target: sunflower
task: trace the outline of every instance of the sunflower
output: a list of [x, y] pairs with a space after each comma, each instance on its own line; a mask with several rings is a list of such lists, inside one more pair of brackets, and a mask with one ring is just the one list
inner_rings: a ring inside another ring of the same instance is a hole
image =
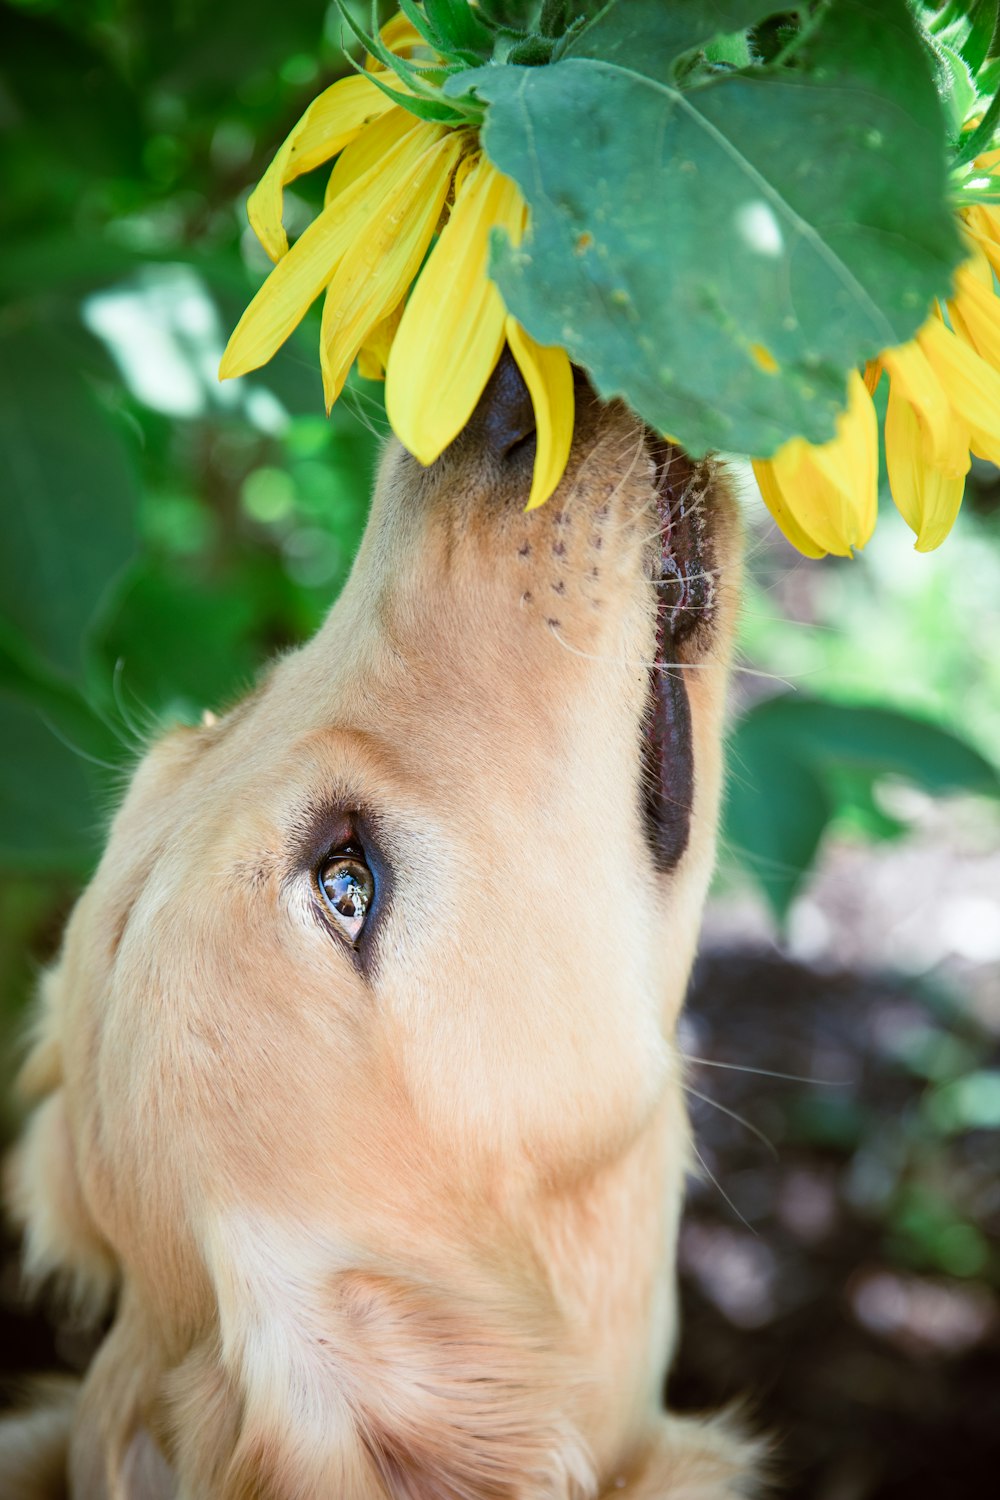
[[[247, 203], [250, 225], [276, 265], [240, 320], [222, 358], [220, 378], [242, 375], [269, 361], [321, 295], [320, 360], [327, 411], [339, 396], [353, 363], [366, 378], [384, 379], [387, 415], [401, 443], [425, 465], [432, 463], [466, 425], [507, 343], [533, 400], [538, 438], [528, 509], [541, 505], [553, 493], [567, 465], [574, 425], [573, 379], [566, 351], [537, 344], [506, 308], [488, 269], [491, 231], [501, 229], [519, 244], [528, 212], [516, 184], [496, 170], [481, 151], [475, 128], [419, 118], [402, 105], [407, 85], [370, 58], [366, 72], [336, 82], [314, 101], [290, 133]], [[290, 249], [282, 220], [284, 188], [296, 177], [334, 159], [322, 210]], [[398, 15], [381, 30], [381, 45], [399, 55], [427, 45], [405, 15]]]
[[[569, 457], [575, 420], [572, 370], [564, 348], [540, 346], [508, 310], [488, 270], [491, 234], [499, 229], [517, 246], [525, 233], [529, 212], [516, 184], [493, 166], [479, 145], [482, 106], [444, 96], [443, 79], [481, 53], [482, 23], [474, 6], [451, 6], [446, 13], [457, 30], [449, 40], [425, 10], [409, 5], [368, 39], [342, 5], [340, 14], [367, 46], [366, 68], [324, 90], [295, 125], [247, 203], [250, 225], [276, 265], [238, 323], [222, 359], [220, 377], [243, 375], [268, 361], [319, 298], [323, 299], [320, 360], [327, 411], [339, 397], [353, 365], [367, 379], [384, 380], [387, 415], [398, 437], [423, 465], [432, 464], [469, 420], [506, 343], [521, 371], [534, 404], [537, 439], [528, 509], [541, 505], [557, 487]], [[890, 491], [922, 551], [937, 547], [955, 523], [972, 454], [1000, 463], [1000, 209], [995, 208], [1000, 152], [992, 151], [969, 164], [956, 184], [959, 226], [969, 252], [947, 300], [934, 307], [912, 341], [886, 350], [848, 378], [845, 404], [831, 441], [817, 445], [795, 436], [769, 458], [752, 460], [762, 497], [786, 537], [807, 556], [850, 555], [869, 540], [877, 518], [879, 430], [873, 396], [883, 376], [889, 379], [883, 443]], [[283, 223], [284, 190], [297, 176], [332, 162], [322, 210], [291, 247]], [[776, 368], [767, 349], [753, 344], [750, 353], [764, 369]]]
[[[752, 461], [762, 498], [787, 539], [807, 556], [846, 555], [866, 544], [874, 527], [877, 509], [877, 424], [872, 397], [884, 372], [890, 380], [883, 436], [887, 475], [893, 502], [915, 534], [917, 551], [936, 549], [950, 532], [961, 504], [972, 454], [1000, 465], [1000, 302], [996, 282], [1000, 274], [1000, 210], [982, 202], [959, 210], [960, 226], [969, 255], [956, 274], [952, 295], [934, 310], [911, 342], [884, 350], [861, 375], [850, 376], [848, 405], [832, 441], [817, 447], [793, 438], [770, 459]], [[997, 163], [997, 152], [976, 164], [989, 172]]]

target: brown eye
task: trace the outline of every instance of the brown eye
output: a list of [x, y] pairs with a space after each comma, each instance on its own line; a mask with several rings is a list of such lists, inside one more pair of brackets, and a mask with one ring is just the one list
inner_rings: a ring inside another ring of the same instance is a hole
[[374, 879], [364, 860], [356, 855], [342, 852], [327, 857], [317, 871], [319, 889], [336, 922], [352, 943], [358, 938], [375, 895]]

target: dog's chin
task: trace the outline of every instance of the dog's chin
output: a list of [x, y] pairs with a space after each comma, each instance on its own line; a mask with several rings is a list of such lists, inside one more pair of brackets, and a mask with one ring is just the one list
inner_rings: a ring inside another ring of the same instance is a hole
[[694, 751], [687, 671], [706, 655], [712, 643], [718, 599], [716, 532], [719, 521], [717, 471], [712, 461], [695, 462], [674, 445], [647, 428], [645, 440], [653, 471], [653, 483], [660, 526], [650, 564], [656, 599], [655, 654], [650, 670], [643, 743], [645, 831], [657, 870], [667, 874], [676, 867], [688, 845], [694, 796]]

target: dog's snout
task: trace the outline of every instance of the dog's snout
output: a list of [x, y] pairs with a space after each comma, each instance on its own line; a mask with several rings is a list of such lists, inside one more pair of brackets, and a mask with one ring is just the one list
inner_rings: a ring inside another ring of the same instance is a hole
[[536, 426], [532, 400], [520, 371], [509, 349], [505, 347], [467, 428], [470, 438], [502, 459], [535, 433]]

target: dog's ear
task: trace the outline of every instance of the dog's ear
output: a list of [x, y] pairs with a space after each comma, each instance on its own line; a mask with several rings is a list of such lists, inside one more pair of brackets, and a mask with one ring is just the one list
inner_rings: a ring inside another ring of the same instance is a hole
[[34, 1109], [21, 1140], [6, 1161], [5, 1196], [12, 1218], [24, 1231], [24, 1264], [28, 1280], [36, 1286], [56, 1276], [80, 1313], [96, 1316], [107, 1306], [117, 1281], [116, 1259], [92, 1220], [81, 1193], [75, 1149], [66, 1109], [60, 1036], [63, 972], [58, 966], [43, 975], [31, 1047], [17, 1083], [22, 1097]]

